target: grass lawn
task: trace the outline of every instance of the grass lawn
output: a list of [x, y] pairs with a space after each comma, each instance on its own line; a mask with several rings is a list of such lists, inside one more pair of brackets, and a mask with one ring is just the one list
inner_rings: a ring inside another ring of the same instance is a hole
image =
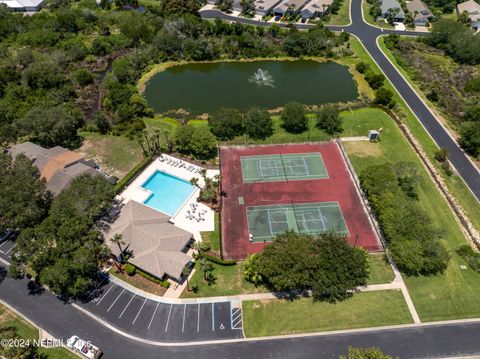
[[396, 290], [379, 291], [355, 293], [351, 299], [335, 304], [319, 302], [313, 302], [309, 297], [293, 301], [281, 300], [247, 301], [243, 302], [244, 333], [249, 337], [323, 331], [411, 323], [412, 320], [401, 292]]
[[391, 25], [381, 19], [377, 19], [377, 22], [369, 12], [369, 10], [373, 6], [365, 1], [362, 1], [363, 16], [365, 21], [370, 24], [376, 26], [388, 29], [394, 29], [394, 26]]
[[187, 298], [192, 297], [202, 297], [221, 296], [264, 292], [268, 291], [263, 287], [255, 287], [255, 285], [244, 280], [243, 275], [244, 267], [243, 262], [239, 262], [238, 264], [230, 266], [224, 266], [216, 264], [213, 264], [213, 273], [216, 278], [215, 284], [209, 285], [203, 279], [203, 273], [197, 269], [190, 281], [190, 288], [197, 288], [197, 292], [191, 291], [189, 292], [185, 290], [181, 297]]
[[143, 155], [140, 145], [135, 141], [130, 140], [124, 136], [102, 135], [98, 133], [82, 132], [79, 134], [84, 137], [84, 141], [78, 152], [85, 154], [87, 159], [94, 158], [102, 169], [106, 172], [121, 178], [127, 174], [131, 169], [143, 159]]
[[449, 266], [444, 274], [432, 277], [406, 277], [405, 280], [415, 306], [422, 321], [428, 321], [476, 317], [480, 316], [480, 307], [477, 300], [480, 296], [480, 274], [474, 272], [470, 269], [461, 270], [458, 265], [466, 263], [454, 252], [459, 246], [467, 243], [447, 204], [433, 184], [413, 150], [412, 150], [392, 119], [381, 111], [375, 109], [376, 113], [373, 117], [377, 122], [376, 127], [383, 127], [382, 139], [379, 143], [361, 142], [354, 142], [346, 143], [345, 147], [355, 169], [359, 175], [367, 166], [386, 162], [393, 163], [400, 161], [411, 161], [417, 164], [423, 177], [423, 181], [419, 188], [420, 204], [432, 219], [437, 228], [444, 230], [444, 242], [452, 256]]
[[[480, 231], [480, 206], [477, 200], [459, 176], [455, 175], [450, 177], [442, 176], [445, 182], [451, 192], [460, 203], [476, 228]], [[428, 105], [431, 108], [436, 109], [439, 113], [440, 111], [435, 105], [435, 104], [429, 101], [416, 83], [412, 79], [408, 71], [398, 64], [393, 54], [386, 47], [384, 41], [385, 37], [381, 37], [379, 41], [380, 47], [387, 56], [415, 90]], [[431, 161], [439, 167], [439, 172], [442, 173], [439, 164], [435, 161]], [[446, 64], [446, 66], [450, 66], [452, 64]]]
[[215, 224], [214, 231], [212, 232], [201, 232], [202, 240], [205, 242], [210, 244], [212, 252], [213, 251], [219, 253], [220, 251], [220, 226], [219, 213], [215, 211], [214, 216], [214, 220]]
[[[39, 333], [37, 329], [22, 318], [18, 316], [7, 308], [1, 305], [0, 306], [0, 328], [9, 327], [15, 327], [17, 330], [19, 336], [24, 339], [31, 339], [31, 340], [39, 338]], [[42, 358], [49, 359], [78, 359], [79, 357], [71, 352], [64, 348], [39, 348], [38, 351]]]
[[376, 284], [380, 284], [391, 283], [394, 278], [394, 274], [392, 269], [389, 263], [385, 259], [384, 253], [373, 253], [369, 255], [370, 267], [370, 276], [368, 282], [369, 285]]
[[330, 16], [330, 20], [326, 22], [325, 23], [325, 24], [332, 25], [348, 25], [350, 22], [350, 0], [344, 0], [341, 5], [339, 11], [335, 14], [331, 14]]

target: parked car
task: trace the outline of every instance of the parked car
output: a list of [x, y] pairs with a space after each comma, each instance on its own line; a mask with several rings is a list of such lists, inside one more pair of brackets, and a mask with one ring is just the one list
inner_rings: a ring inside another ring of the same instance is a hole
[[278, 21], [282, 18], [280, 17], [282, 16], [279, 15], [275, 16], [274, 20], [277, 21]]
[[301, 23], [305, 23], [307, 20], [307, 18], [302, 18], [301, 21]]
[[89, 359], [97, 359], [103, 354], [101, 350], [89, 342], [82, 339], [75, 335], [67, 340], [67, 347], [79, 353], [83, 356]]
[[16, 231], [14, 229], [10, 229], [10, 228], [8, 229], [0, 235], [0, 244], [8, 240], [16, 235]]

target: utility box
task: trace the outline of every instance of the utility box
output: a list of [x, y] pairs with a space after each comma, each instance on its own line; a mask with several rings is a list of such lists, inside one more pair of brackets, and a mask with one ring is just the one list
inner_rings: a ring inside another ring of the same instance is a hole
[[380, 137], [380, 133], [376, 130], [369, 130], [367, 136], [369, 140], [378, 140]]

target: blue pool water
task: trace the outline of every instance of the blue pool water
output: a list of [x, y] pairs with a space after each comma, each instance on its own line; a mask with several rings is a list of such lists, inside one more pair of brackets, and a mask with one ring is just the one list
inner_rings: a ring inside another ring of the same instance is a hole
[[157, 170], [142, 186], [153, 193], [144, 201], [144, 204], [169, 215], [174, 215], [181, 206], [194, 191], [195, 187], [186, 181], [178, 178]]

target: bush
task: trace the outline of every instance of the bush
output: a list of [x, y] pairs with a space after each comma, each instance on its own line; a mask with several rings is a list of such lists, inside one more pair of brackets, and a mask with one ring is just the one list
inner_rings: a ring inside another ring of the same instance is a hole
[[127, 275], [131, 276], [135, 275], [136, 269], [136, 267], [129, 263], [128, 262], [125, 266], [125, 271], [127, 274]]
[[476, 77], [468, 81], [464, 88], [466, 92], [475, 93], [480, 93], [480, 77]]
[[317, 122], [316, 127], [323, 130], [328, 134], [332, 135], [343, 132], [343, 125], [339, 109], [337, 105], [332, 104], [323, 106], [317, 115]]
[[94, 75], [89, 71], [85, 69], [78, 69], [78, 70], [74, 72], [73, 76], [76, 82], [82, 87], [84, 87], [94, 82]]
[[200, 256], [213, 263], [225, 266], [230, 266], [235, 265], [238, 263], [236, 261], [232, 260], [226, 260], [210, 255], [206, 253], [201, 253]]
[[153, 161], [153, 157], [148, 157], [138, 164], [124, 177], [115, 185], [115, 192], [118, 193], [122, 191], [124, 187], [130, 183], [137, 175]]
[[308, 120], [306, 116], [306, 112], [304, 107], [302, 104], [295, 102], [290, 102], [286, 104], [285, 103], [281, 116], [283, 123], [283, 127], [287, 132], [294, 133], [301, 133], [305, 131], [308, 127]]
[[167, 289], [170, 287], [170, 282], [166, 281], [168, 280], [165, 280], [161, 281], [161, 286]]
[[437, 161], [441, 162], [445, 162], [447, 160], [448, 154], [448, 149], [444, 148], [440, 148], [435, 152], [434, 157]]
[[474, 251], [470, 245], [463, 245], [456, 250], [457, 254], [461, 256], [473, 270], [480, 273], [480, 253]]
[[367, 71], [369, 70], [369, 65], [366, 63], [364, 62], [360, 62], [356, 64], [356, 69], [359, 73], [363, 74]]
[[447, 176], [451, 176], [453, 174], [452, 170], [448, 161], [444, 161], [446, 162], [442, 162], [441, 167], [444, 171]]
[[374, 103], [376, 104], [385, 106], [389, 108], [392, 108], [394, 104], [393, 99], [393, 94], [390, 90], [383, 87], [381, 87], [375, 92], [375, 96]]
[[480, 155], [480, 121], [476, 122], [470, 121], [472, 122], [467, 122], [463, 124], [460, 130], [460, 136], [459, 143], [464, 150], [469, 154], [473, 156], [477, 156]]
[[365, 73], [365, 79], [368, 83], [372, 89], [376, 90], [383, 86], [385, 78], [386, 77], [382, 74], [376, 74], [370, 71]]
[[246, 259], [244, 265], [244, 279], [256, 285], [259, 285], [262, 281], [262, 277], [260, 273], [259, 260], [260, 257], [259, 254], [252, 254], [254, 255], [249, 255]]

